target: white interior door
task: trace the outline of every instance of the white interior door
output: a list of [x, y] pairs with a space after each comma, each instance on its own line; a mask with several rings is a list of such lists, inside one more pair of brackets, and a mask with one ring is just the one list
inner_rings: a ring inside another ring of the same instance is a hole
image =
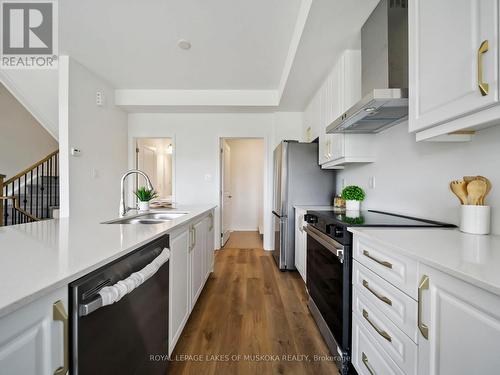
[[231, 179], [231, 151], [230, 147], [226, 141], [223, 141], [221, 152], [221, 199], [222, 212], [221, 216], [222, 220], [221, 230], [222, 246], [224, 246], [230, 236], [231, 220], [230, 221], [231, 215], [232, 204]]
[[[147, 174], [151, 181], [156, 191], [162, 188], [162, 187], [158, 185], [158, 169], [157, 152], [155, 148], [141, 144], [139, 141], [137, 147], [138, 152], [137, 163], [137, 168]], [[145, 183], [138, 180], [137, 185], [142, 187]]]

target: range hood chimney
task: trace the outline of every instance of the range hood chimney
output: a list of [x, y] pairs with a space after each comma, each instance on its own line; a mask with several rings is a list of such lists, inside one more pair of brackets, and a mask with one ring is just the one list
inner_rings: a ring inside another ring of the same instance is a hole
[[333, 122], [327, 128], [327, 133], [377, 133], [407, 119], [408, 113], [408, 19], [407, 0], [381, 0], [361, 29], [362, 81], [362, 99]]

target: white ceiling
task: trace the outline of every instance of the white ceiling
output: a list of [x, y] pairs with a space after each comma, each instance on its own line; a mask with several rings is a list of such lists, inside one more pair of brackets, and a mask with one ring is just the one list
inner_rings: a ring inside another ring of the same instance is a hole
[[314, 0], [311, 7], [309, 14], [287, 83], [280, 104], [280, 110], [303, 110], [330, 71], [341, 54], [343, 50], [350, 48], [360, 48], [360, 30], [365, 21], [379, 2], [379, 0]]
[[[254, 89], [274, 89], [278, 87], [298, 13], [301, 0], [83, 0], [60, 0], [60, 37], [61, 51], [68, 54], [92, 70], [107, 78], [116, 88], [139, 89], [235, 89], [239, 90]], [[190, 40], [192, 47], [188, 52], [176, 46], [180, 38]]]
[[[127, 105], [138, 110], [145, 107], [146, 97], [155, 97], [154, 110], [171, 110], [179, 105], [178, 100], [174, 103], [168, 98], [197, 97], [195, 106], [203, 107], [214, 105], [223, 108], [226, 98], [231, 99], [227, 106], [244, 107], [279, 107], [284, 110], [302, 110], [343, 49], [355, 44], [361, 26], [379, 0], [119, 0], [60, 0], [60, 39], [61, 53], [70, 55], [122, 91], [122, 97], [130, 99]], [[177, 47], [178, 39], [188, 39], [192, 44], [191, 50], [185, 51]], [[150, 90], [149, 94], [134, 102], [140, 92], [133, 89]], [[190, 103], [182, 103], [187, 109]]]

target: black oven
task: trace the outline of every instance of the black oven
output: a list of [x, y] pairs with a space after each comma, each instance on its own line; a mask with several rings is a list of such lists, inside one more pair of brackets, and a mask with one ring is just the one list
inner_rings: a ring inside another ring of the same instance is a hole
[[351, 321], [350, 317], [351, 311], [351, 265], [352, 259], [350, 246], [344, 245], [323, 233], [310, 224], [304, 228], [307, 234], [307, 288], [309, 296], [309, 308], [327, 345], [335, 360], [342, 374], [352, 373], [350, 369], [350, 339]]

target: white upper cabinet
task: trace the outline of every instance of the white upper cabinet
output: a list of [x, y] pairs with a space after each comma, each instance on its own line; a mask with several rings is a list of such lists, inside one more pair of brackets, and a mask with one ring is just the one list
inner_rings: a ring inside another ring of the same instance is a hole
[[356, 162], [369, 162], [374, 161], [374, 157], [372, 144], [374, 139], [373, 135], [345, 134], [326, 134], [326, 127], [354, 104], [361, 99], [361, 52], [357, 50], [347, 50], [341, 56], [326, 79], [321, 87], [311, 101], [305, 113], [306, 126], [310, 129], [306, 138], [309, 142], [319, 137], [319, 163], [323, 168], [330, 169], [342, 168], [346, 164]]
[[500, 107], [498, 107], [498, 74], [499, 70], [498, 55], [498, 0], [414, 0], [409, 2], [409, 87], [410, 93], [409, 116], [409, 131], [418, 132], [417, 139], [422, 140], [463, 130], [474, 129], [500, 118]]

